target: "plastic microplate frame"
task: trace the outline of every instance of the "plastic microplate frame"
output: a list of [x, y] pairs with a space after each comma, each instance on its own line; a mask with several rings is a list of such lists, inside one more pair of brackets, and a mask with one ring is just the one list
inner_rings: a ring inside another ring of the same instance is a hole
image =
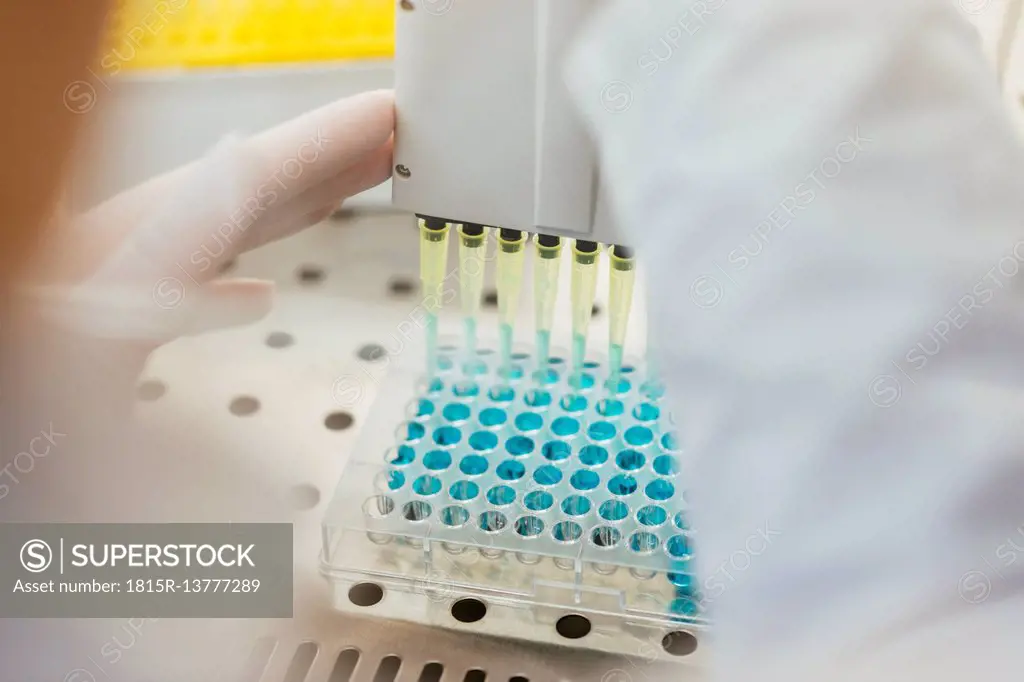
[[[322, 568], [334, 587], [334, 607], [343, 610], [375, 611], [380, 616], [496, 635], [636, 655], [639, 641], [665, 645], [645, 648], [667, 659], [665, 637], [694, 639], [705, 624], [690, 568], [692, 541], [679, 474], [678, 437], [658, 383], [644, 380], [643, 367], [626, 365], [617, 387], [610, 388], [605, 365], [591, 360], [580, 377], [572, 377], [563, 352], [540, 369], [526, 352], [515, 353], [508, 372], [494, 352], [486, 348], [470, 353], [450, 345], [440, 347], [439, 372], [432, 380], [394, 360], [366, 426], [340, 481], [324, 522]], [[485, 604], [468, 617], [455, 606], [466, 598]], [[352, 598], [361, 583], [374, 583], [372, 599]]]

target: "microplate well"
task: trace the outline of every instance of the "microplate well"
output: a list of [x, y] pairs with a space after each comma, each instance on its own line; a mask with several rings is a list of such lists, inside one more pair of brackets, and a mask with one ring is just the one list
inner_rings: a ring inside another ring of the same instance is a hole
[[543, 368], [526, 352], [515, 353], [507, 370], [491, 348], [467, 351], [448, 344], [439, 348], [438, 375], [429, 379], [395, 359], [323, 523], [323, 570], [334, 586], [334, 605], [341, 610], [373, 610], [385, 617], [550, 643], [669, 658], [692, 653], [705, 620], [692, 571], [693, 534], [688, 525], [679, 461], [679, 435], [658, 383], [646, 380], [643, 366], [627, 363], [616, 386], [610, 386], [604, 361], [589, 360], [582, 375], [572, 376], [565, 351], [556, 351]]

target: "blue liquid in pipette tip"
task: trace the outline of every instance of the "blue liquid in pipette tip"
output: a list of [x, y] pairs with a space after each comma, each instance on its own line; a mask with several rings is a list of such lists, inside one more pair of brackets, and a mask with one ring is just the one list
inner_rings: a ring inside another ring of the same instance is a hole
[[475, 317], [466, 317], [464, 321], [465, 341], [467, 349], [472, 351], [476, 349], [477, 341], [477, 321]]
[[429, 376], [436, 374], [437, 368], [437, 351], [438, 329], [438, 319], [436, 313], [426, 312], [426, 340], [427, 362], [427, 371]]
[[623, 359], [623, 346], [616, 344], [610, 344], [609, 353], [609, 360], [610, 378], [613, 382], [618, 379], [618, 377], [621, 371]]
[[541, 329], [536, 332], [536, 343], [538, 363], [538, 368], [543, 370], [547, 364], [550, 354], [550, 330], [545, 330]]
[[511, 324], [501, 324], [499, 329], [500, 335], [500, 358], [502, 367], [507, 371], [511, 365], [513, 330]]
[[586, 337], [582, 334], [573, 334], [572, 347], [572, 372], [573, 376], [577, 376], [582, 372], [585, 357], [586, 347]]

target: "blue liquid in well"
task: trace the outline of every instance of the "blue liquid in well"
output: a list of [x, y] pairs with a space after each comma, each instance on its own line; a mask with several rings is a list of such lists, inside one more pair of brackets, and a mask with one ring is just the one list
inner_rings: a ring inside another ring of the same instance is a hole
[[451, 426], [444, 426], [434, 430], [433, 439], [436, 444], [443, 447], [448, 447], [453, 446], [460, 442], [461, 438], [461, 432], [458, 428]]
[[452, 462], [452, 458], [449, 452], [442, 450], [432, 450], [424, 455], [423, 460], [423, 464], [426, 469], [433, 471], [443, 471], [450, 467]]
[[647, 526], [657, 527], [665, 523], [668, 517], [668, 515], [664, 508], [654, 505], [648, 505], [637, 511], [637, 519], [640, 524]]
[[660, 442], [662, 449], [668, 452], [679, 452], [679, 442], [678, 435], [674, 432], [667, 432], [662, 435]]
[[615, 394], [624, 394], [629, 392], [633, 385], [625, 378], [620, 377], [617, 379], [610, 378], [605, 381], [605, 387], [611, 392]]
[[508, 453], [513, 456], [524, 456], [532, 453], [535, 447], [534, 441], [526, 436], [514, 436], [505, 441], [505, 448]]
[[524, 400], [525, 404], [531, 407], [542, 408], [548, 407], [552, 401], [552, 397], [549, 392], [541, 389], [535, 389], [530, 391], [525, 395]]
[[456, 506], [450, 506], [445, 508], [441, 512], [441, 520], [444, 525], [451, 527], [459, 527], [466, 523], [469, 518], [469, 512], [464, 508]]
[[587, 469], [583, 469], [575, 471], [569, 480], [571, 484], [576, 490], [587, 491], [594, 490], [600, 483], [600, 476], [594, 471]]
[[605, 421], [599, 421], [591, 424], [588, 428], [588, 434], [591, 439], [601, 442], [608, 441], [614, 438], [616, 434], [616, 429], [614, 425]]
[[435, 412], [435, 406], [432, 401], [425, 399], [420, 399], [417, 404], [416, 415], [418, 417], [429, 417]]
[[511, 358], [512, 360], [521, 362], [530, 358], [530, 354], [523, 352], [516, 352], [511, 354]]
[[417, 494], [425, 496], [433, 495], [441, 491], [442, 483], [440, 479], [434, 476], [425, 474], [417, 478], [413, 484], [413, 489]]
[[498, 369], [498, 375], [502, 378], [509, 381], [517, 381], [523, 378], [525, 372], [522, 366], [518, 364], [512, 364]]
[[620, 400], [612, 398], [600, 400], [596, 408], [598, 413], [602, 416], [609, 418], [617, 417], [622, 415], [624, 411], [624, 404]]
[[463, 363], [463, 373], [469, 376], [479, 376], [487, 373], [488, 369], [486, 362], [477, 359], [475, 360], [471, 360]]
[[545, 364], [548, 360], [550, 353], [550, 331], [541, 329], [536, 332], [536, 349], [539, 366]]
[[595, 384], [595, 380], [593, 375], [585, 372], [573, 375], [570, 379], [570, 385], [576, 390], [580, 390], [584, 391], [592, 389]]
[[543, 418], [539, 414], [531, 412], [525, 412], [518, 415], [515, 420], [515, 425], [518, 430], [525, 432], [534, 432], [539, 430], [543, 425]]
[[567, 437], [575, 435], [579, 430], [580, 426], [578, 421], [570, 417], [557, 417], [552, 423], [551, 426], [552, 433], [559, 437]]
[[514, 527], [517, 534], [523, 537], [535, 537], [541, 534], [544, 529], [544, 524], [542, 520], [534, 516], [525, 516], [520, 518], [515, 522]]
[[693, 617], [697, 615], [699, 611], [698, 605], [693, 599], [686, 597], [680, 597], [675, 599], [670, 603], [669, 610], [674, 614], [687, 617]]
[[449, 357], [444, 355], [439, 355], [436, 359], [436, 365], [438, 370], [442, 372], [446, 372], [451, 370], [453, 368], [454, 364], [453, 360]]
[[532, 491], [524, 497], [523, 505], [530, 511], [544, 511], [552, 507], [554, 503], [554, 497], [549, 493], [545, 491]]
[[588, 498], [580, 495], [572, 495], [564, 499], [561, 504], [561, 508], [564, 513], [570, 516], [581, 516], [585, 515], [590, 511], [592, 504]]
[[658, 381], [650, 380], [641, 384], [640, 393], [650, 400], [658, 400], [664, 396], [665, 390], [664, 384]]
[[501, 409], [493, 407], [489, 407], [481, 411], [479, 417], [480, 424], [487, 428], [497, 427], [503, 425], [507, 420], [507, 413]]
[[563, 441], [549, 441], [542, 446], [542, 454], [545, 459], [555, 462], [568, 459], [571, 453], [571, 449], [569, 445]]
[[659, 542], [657, 535], [644, 531], [633, 533], [629, 540], [629, 546], [631, 550], [637, 553], [650, 553], [657, 549]]
[[498, 445], [498, 436], [492, 432], [488, 431], [479, 431], [472, 434], [469, 439], [469, 444], [474, 450], [484, 452], [492, 450]]
[[641, 453], [634, 450], [623, 450], [618, 453], [616, 457], [616, 465], [621, 469], [625, 471], [635, 471], [643, 468], [645, 461], [645, 457]]
[[454, 385], [452, 389], [453, 394], [458, 397], [475, 397], [479, 395], [480, 389], [479, 385], [471, 381], [463, 381]]
[[683, 558], [691, 556], [691, 551], [690, 544], [687, 538], [681, 535], [675, 535], [670, 538], [666, 545], [666, 549], [669, 555], [676, 558]]
[[673, 524], [677, 529], [685, 531], [689, 530], [689, 526], [685, 516], [684, 516], [683, 512], [678, 512], [673, 518]]
[[406, 479], [404, 474], [399, 471], [389, 471], [387, 478], [387, 486], [390, 491], [398, 490], [402, 488]]
[[506, 403], [513, 401], [515, 397], [515, 392], [513, 388], [506, 386], [494, 386], [489, 389], [488, 394], [489, 397], [493, 402]]
[[638, 488], [638, 484], [635, 478], [629, 475], [623, 474], [619, 474], [611, 479], [608, 484], [608, 489], [613, 495], [620, 496], [628, 496], [635, 492]]
[[548, 368], [543, 370], [538, 370], [533, 373], [533, 379], [538, 383], [544, 385], [551, 385], [556, 383], [559, 381], [560, 377], [559, 373], [553, 369]]
[[565, 363], [564, 359], [560, 357], [552, 357], [548, 359], [548, 364], [557, 366]]
[[664, 476], [673, 476], [679, 473], [679, 465], [675, 457], [668, 455], [660, 455], [654, 459], [653, 466], [654, 471], [659, 475]]
[[608, 451], [602, 446], [590, 444], [583, 447], [579, 453], [579, 458], [582, 463], [587, 466], [595, 467], [605, 463], [608, 459]]
[[486, 458], [480, 455], [466, 455], [460, 462], [459, 468], [461, 472], [467, 475], [480, 475], [486, 472], [488, 468], [488, 462]]
[[426, 431], [425, 427], [421, 424], [414, 422], [407, 424], [405, 440], [408, 442], [414, 442], [420, 440], [425, 435]]
[[491, 488], [486, 495], [488, 502], [496, 506], [504, 506], [513, 503], [516, 498], [515, 491], [511, 487], [504, 485], [500, 485]]
[[671, 572], [667, 574], [667, 578], [671, 584], [677, 588], [677, 593], [692, 594], [695, 587], [696, 587], [694, 578], [691, 574], [683, 572]]
[[587, 361], [582, 364], [584, 369], [592, 370], [596, 369], [600, 367], [600, 363], [595, 361]]
[[584, 396], [576, 394], [564, 395], [560, 401], [560, 405], [563, 410], [567, 412], [574, 413], [582, 412], [586, 409], [588, 404], [587, 400]]
[[516, 460], [506, 460], [498, 465], [496, 472], [499, 478], [506, 481], [517, 481], [525, 476], [526, 470], [524, 465], [520, 462]]
[[583, 531], [580, 525], [576, 523], [568, 521], [562, 521], [554, 526], [552, 533], [553, 538], [560, 542], [574, 542], [580, 539]]
[[540, 467], [534, 472], [533, 479], [538, 485], [549, 486], [558, 484], [563, 479], [563, 473], [558, 467], [548, 464]]
[[412, 463], [415, 459], [415, 449], [406, 445], [402, 445], [397, 448], [394, 455], [389, 463], [394, 466], [404, 466]]
[[449, 421], [458, 423], [467, 420], [471, 413], [471, 409], [468, 405], [461, 403], [450, 403], [444, 407], [442, 413], [445, 419]]
[[675, 494], [674, 486], [669, 482], [663, 479], [657, 479], [647, 484], [645, 490], [645, 494], [651, 499], [657, 501], [664, 501], [669, 499]]
[[606, 521], [615, 522], [625, 519], [629, 513], [629, 506], [622, 502], [617, 500], [608, 500], [601, 504], [599, 508], [599, 516]]
[[640, 403], [633, 409], [633, 415], [638, 421], [647, 422], [655, 422], [660, 416], [660, 410], [656, 405], [649, 403]]
[[479, 494], [479, 486], [475, 483], [471, 481], [458, 481], [452, 484], [449, 489], [449, 494], [452, 499], [459, 501], [469, 501], [475, 499]]
[[427, 384], [426, 390], [429, 394], [434, 395], [439, 393], [444, 390], [444, 383], [441, 379], [437, 378], [432, 378]]
[[630, 447], [641, 448], [647, 446], [653, 441], [653, 433], [650, 428], [643, 426], [635, 426], [628, 428], [624, 435], [624, 440]]

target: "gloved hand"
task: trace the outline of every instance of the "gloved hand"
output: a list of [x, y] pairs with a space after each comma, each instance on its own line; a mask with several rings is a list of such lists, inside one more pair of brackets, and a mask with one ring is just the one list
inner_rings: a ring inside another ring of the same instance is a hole
[[393, 94], [388, 91], [376, 91], [341, 100], [248, 139], [226, 138], [203, 159], [147, 182], [113, 198], [77, 218], [60, 217], [44, 260], [34, 270], [34, 280], [20, 289], [31, 298], [31, 307], [51, 321], [90, 337], [136, 341], [145, 352], [177, 336], [257, 321], [271, 309], [271, 282], [231, 279], [213, 281], [223, 263], [250, 249], [291, 234], [325, 219], [344, 199], [384, 181], [390, 175], [393, 125]]

